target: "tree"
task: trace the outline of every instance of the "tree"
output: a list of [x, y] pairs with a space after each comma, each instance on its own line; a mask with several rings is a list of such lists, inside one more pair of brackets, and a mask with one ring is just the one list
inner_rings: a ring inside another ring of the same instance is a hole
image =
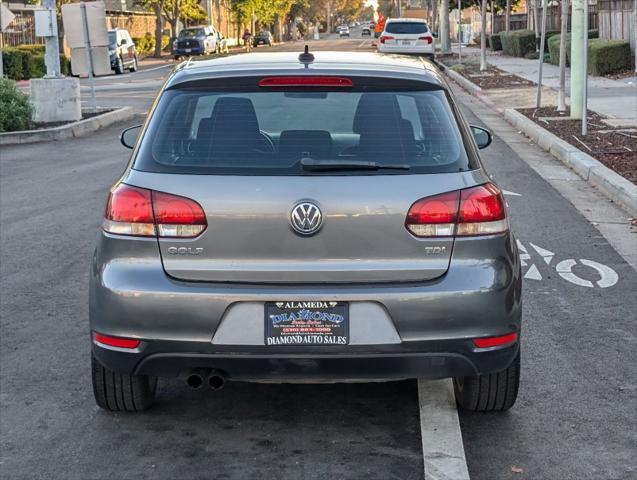
[[450, 40], [450, 26], [449, 11], [450, 9], [449, 0], [441, 0], [440, 7], [440, 35], [441, 49], [444, 54], [450, 52], [451, 43]]
[[566, 40], [568, 24], [569, 0], [562, 0], [560, 12], [561, 19], [560, 40], [559, 77], [558, 100], [557, 111], [566, 111], [565, 98], [565, 86], [566, 64]]
[[505, 31], [508, 32], [510, 31], [510, 19], [511, 7], [510, 0], [506, 0], [505, 13]]
[[486, 50], [486, 31], [487, 17], [486, 13], [487, 9], [487, 0], [482, 0], [481, 15], [481, 50], [480, 71], [487, 71]]
[[171, 37], [177, 37], [177, 29], [179, 21], [186, 23], [191, 21], [200, 22], [207, 20], [207, 15], [197, 0], [164, 0], [162, 11], [163, 16], [169, 23], [171, 27]]

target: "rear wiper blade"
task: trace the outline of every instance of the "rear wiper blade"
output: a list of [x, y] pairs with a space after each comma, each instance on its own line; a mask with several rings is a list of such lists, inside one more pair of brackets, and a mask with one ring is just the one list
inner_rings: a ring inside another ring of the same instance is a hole
[[409, 170], [411, 166], [404, 164], [381, 164], [376, 162], [370, 161], [342, 160], [318, 160], [306, 157], [301, 159], [300, 162], [304, 170]]

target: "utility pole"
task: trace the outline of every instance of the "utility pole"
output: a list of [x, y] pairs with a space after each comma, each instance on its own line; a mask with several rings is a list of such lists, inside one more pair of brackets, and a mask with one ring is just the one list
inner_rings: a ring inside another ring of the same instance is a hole
[[44, 78], [57, 78], [62, 76], [61, 72], [59, 54], [59, 44], [57, 24], [56, 4], [54, 0], [43, 0], [42, 3], [43, 7], [48, 10], [51, 21], [51, 35], [45, 37], [45, 58], [46, 74]]
[[331, 24], [331, 1], [329, 0], [327, 2], [327, 33], [328, 35], [332, 33]]
[[570, 90], [571, 110], [570, 117], [574, 119], [581, 119], [583, 108], [582, 102], [583, 98], [584, 66], [584, 56], [588, 53], [584, 51], [584, 39], [588, 34], [587, 29], [584, 24], [584, 9], [588, 0], [573, 0], [572, 5], [571, 28], [571, 52], [570, 61], [571, 81]]
[[402, 9], [401, 0], [397, 0], [397, 15], [399, 18], [402, 17]]

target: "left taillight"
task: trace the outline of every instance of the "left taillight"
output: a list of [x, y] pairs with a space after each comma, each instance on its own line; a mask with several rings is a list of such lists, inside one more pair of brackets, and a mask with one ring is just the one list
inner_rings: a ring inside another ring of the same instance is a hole
[[188, 238], [196, 237], [206, 229], [207, 225], [205, 214], [201, 206], [195, 201], [188, 198], [120, 183], [110, 192], [104, 217], [103, 230], [111, 234], [150, 237], [165, 237]]
[[421, 199], [414, 203], [408, 211], [405, 223], [406, 228], [414, 235], [418, 237], [439, 237], [487, 235], [505, 232], [508, 228], [505, 203], [501, 192], [495, 185], [488, 183], [483, 185], [457, 191], [449, 192]]

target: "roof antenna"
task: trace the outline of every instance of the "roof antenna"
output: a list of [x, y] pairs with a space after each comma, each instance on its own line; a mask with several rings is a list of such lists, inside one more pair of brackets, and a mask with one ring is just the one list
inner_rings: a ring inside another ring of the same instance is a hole
[[315, 58], [313, 54], [309, 52], [309, 46], [305, 44], [304, 52], [300, 54], [298, 58], [300, 62], [305, 64], [306, 68], [308, 67], [308, 64], [313, 62]]

